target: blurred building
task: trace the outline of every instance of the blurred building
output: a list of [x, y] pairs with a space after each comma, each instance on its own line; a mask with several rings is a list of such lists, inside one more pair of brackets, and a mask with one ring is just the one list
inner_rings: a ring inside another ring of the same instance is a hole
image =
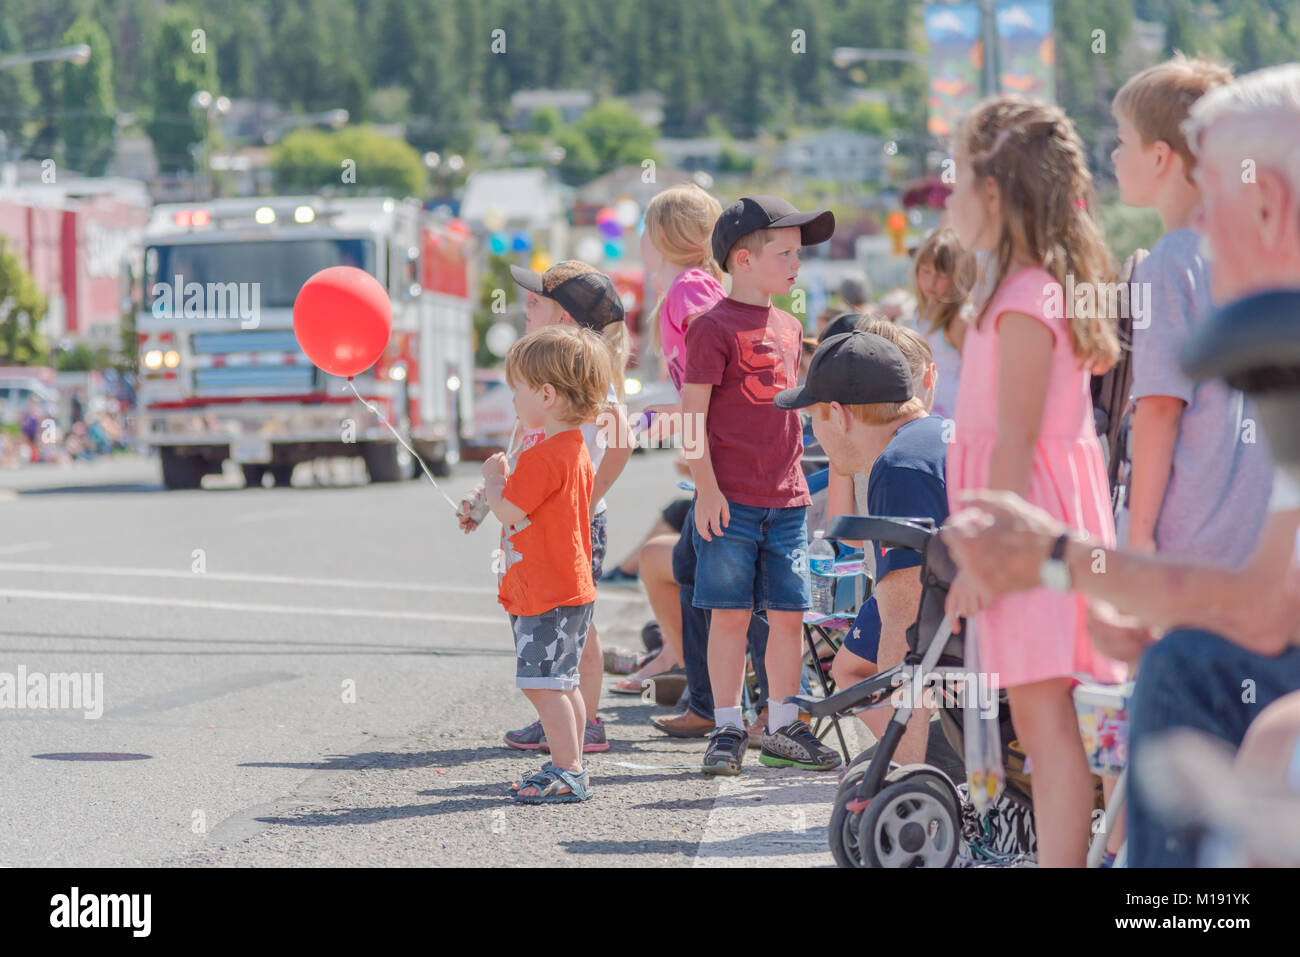
[[544, 108], [557, 110], [563, 123], [573, 123], [595, 103], [594, 93], [587, 90], [559, 90], [539, 89], [517, 91], [511, 97], [511, 118], [510, 129], [519, 132], [531, 130], [533, 117], [537, 111]]
[[7, 251], [17, 254], [49, 304], [44, 330], [47, 340], [116, 347], [119, 340], [121, 302], [124, 292], [124, 266], [138, 261], [142, 234], [149, 219], [151, 199], [143, 182], [119, 178], [72, 178], [52, 183], [14, 181], [0, 187], [0, 235], [5, 241]]
[[884, 141], [880, 137], [840, 128], [829, 128], [791, 139], [777, 147], [773, 160], [773, 169], [777, 172], [787, 172], [796, 177], [851, 185], [881, 181], [885, 171]]

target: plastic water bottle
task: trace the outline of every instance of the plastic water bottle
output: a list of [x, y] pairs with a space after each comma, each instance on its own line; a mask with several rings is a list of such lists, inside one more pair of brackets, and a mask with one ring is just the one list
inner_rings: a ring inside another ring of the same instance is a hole
[[837, 580], [833, 576], [835, 557], [834, 547], [825, 539], [823, 530], [817, 530], [814, 534], [814, 540], [808, 549], [808, 558], [811, 581], [812, 601], [812, 609], [816, 614], [829, 615], [834, 609]]

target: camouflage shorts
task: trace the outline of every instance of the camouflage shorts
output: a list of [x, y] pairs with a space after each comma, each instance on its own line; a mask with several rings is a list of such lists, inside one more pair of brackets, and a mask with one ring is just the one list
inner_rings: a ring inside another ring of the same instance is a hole
[[516, 688], [571, 691], [579, 686], [579, 660], [592, 619], [594, 602], [582, 605], [559, 607], [537, 616], [510, 616], [516, 643]]
[[607, 548], [607, 512], [601, 512], [591, 519], [592, 566], [593, 582], [599, 582], [603, 569], [603, 563]]

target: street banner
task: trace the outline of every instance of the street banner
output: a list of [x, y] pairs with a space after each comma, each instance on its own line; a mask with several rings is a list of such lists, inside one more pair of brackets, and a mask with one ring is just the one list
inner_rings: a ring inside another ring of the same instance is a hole
[[996, 4], [995, 18], [999, 47], [1000, 87], [1003, 92], [1025, 94], [1050, 103], [1055, 103], [1055, 86], [1054, 79], [1055, 57], [1052, 3], [1048, 0], [1013, 0]]
[[929, 47], [928, 131], [938, 137], [950, 137], [959, 118], [971, 109], [980, 97], [980, 78], [984, 67], [980, 9], [978, 3], [928, 4], [924, 13], [924, 25]]

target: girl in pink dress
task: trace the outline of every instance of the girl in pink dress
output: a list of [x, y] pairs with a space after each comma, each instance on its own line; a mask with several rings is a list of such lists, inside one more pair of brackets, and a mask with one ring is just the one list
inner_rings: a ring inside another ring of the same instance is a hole
[[[1104, 286], [1115, 277], [1114, 263], [1088, 210], [1094, 194], [1082, 142], [1064, 111], [1021, 96], [999, 96], [982, 102], [964, 121], [953, 142], [957, 181], [947, 206], [964, 247], [990, 253], [994, 290], [978, 310], [965, 336], [956, 406], [954, 441], [949, 445], [946, 474], [950, 505], [957, 512], [963, 490], [986, 488], [1012, 490], [1075, 529], [1083, 529], [1110, 546], [1115, 542], [1107, 475], [1093, 420], [1089, 375], [1107, 370], [1119, 355], [1114, 323], [1088, 302], [1065, 302], [1066, 291], [1091, 290], [1105, 303]], [[1122, 681], [1124, 667], [1094, 651], [1086, 630], [1086, 604], [1082, 594], [1040, 588], [992, 600], [988, 592], [967, 573], [959, 572], [948, 597], [947, 614], [975, 620], [983, 667], [996, 684], [1006, 689], [1019, 742], [1031, 759], [1039, 866], [1084, 866], [1094, 792], [1072, 701], [1074, 674], [1084, 672], [1103, 682]]]

